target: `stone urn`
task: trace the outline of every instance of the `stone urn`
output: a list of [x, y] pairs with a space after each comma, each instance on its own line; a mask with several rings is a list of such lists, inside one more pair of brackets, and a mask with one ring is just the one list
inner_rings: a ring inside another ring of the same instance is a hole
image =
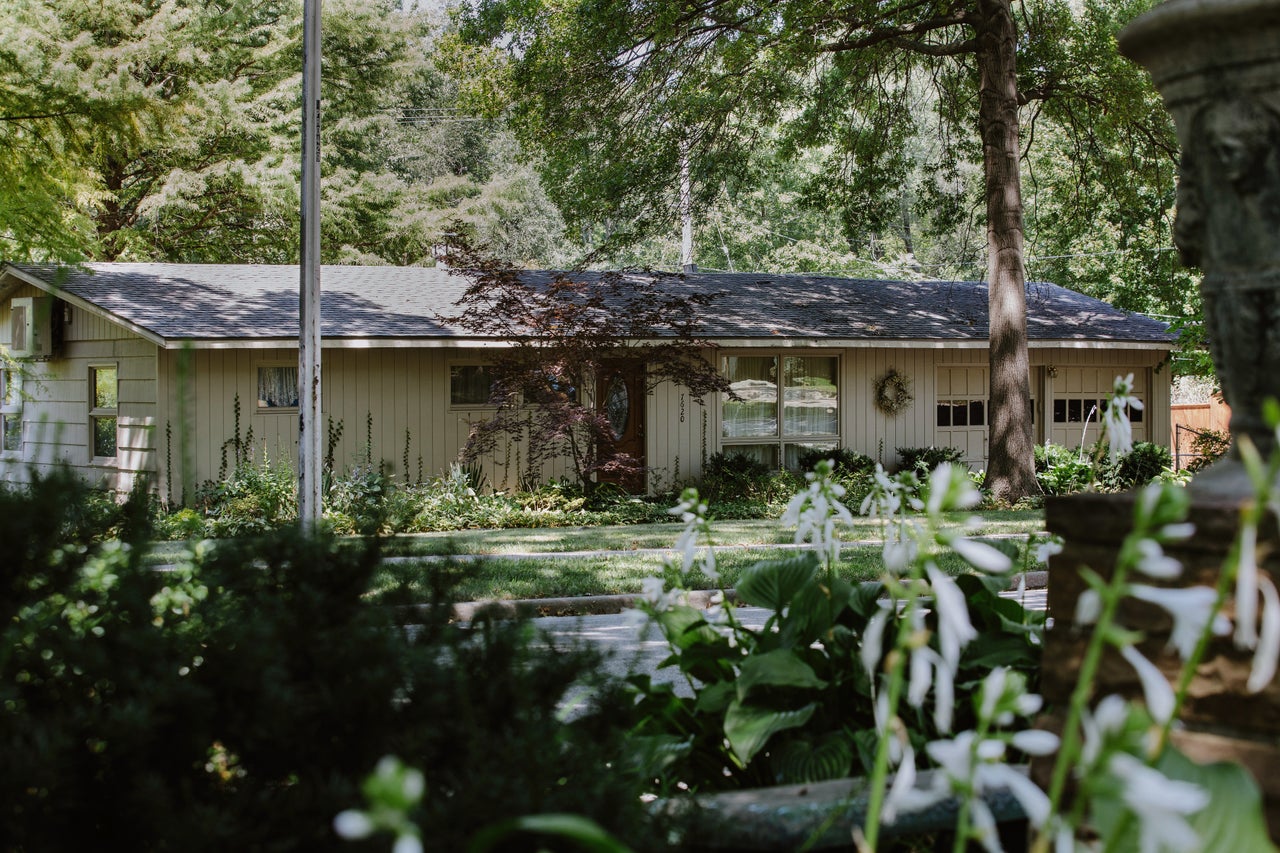
[[1203, 494], [1229, 497], [1246, 495], [1250, 490], [1238, 460], [1238, 441], [1246, 435], [1265, 456], [1276, 446], [1275, 437], [1262, 418], [1263, 400], [1280, 397], [1280, 0], [1170, 0], [1133, 21], [1119, 36], [1121, 52], [1148, 68], [1173, 118], [1182, 151], [1174, 239], [1185, 263], [1205, 271], [1201, 286], [1207, 336], [1224, 397], [1232, 410], [1233, 448], [1227, 460], [1198, 479], [1192, 488]]

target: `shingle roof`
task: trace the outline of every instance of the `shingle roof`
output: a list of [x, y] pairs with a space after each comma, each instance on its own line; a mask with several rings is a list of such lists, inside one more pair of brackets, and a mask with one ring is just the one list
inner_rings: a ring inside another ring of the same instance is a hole
[[[977, 282], [861, 280], [798, 274], [702, 274], [662, 277], [661, 287], [681, 293], [721, 293], [706, 314], [700, 334], [709, 339], [827, 339], [881, 341], [983, 341], [988, 337], [986, 283]], [[167, 341], [296, 339], [300, 269], [295, 266], [98, 263], [75, 269], [30, 265], [7, 265]], [[327, 266], [322, 268], [322, 334], [329, 339], [434, 339], [470, 337], [464, 330], [440, 323], [439, 315], [458, 313], [454, 304], [467, 284], [462, 274], [431, 268]], [[1062, 340], [1169, 343], [1174, 339], [1162, 322], [1117, 310], [1106, 303], [1049, 283], [1027, 284], [1028, 335], [1032, 341]], [[528, 272], [529, 281], [546, 281], [552, 273]]]

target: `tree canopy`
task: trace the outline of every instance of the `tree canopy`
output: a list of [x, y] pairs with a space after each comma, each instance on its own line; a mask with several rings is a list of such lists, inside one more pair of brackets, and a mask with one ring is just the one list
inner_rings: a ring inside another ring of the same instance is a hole
[[[288, 262], [297, 258], [301, 47], [300, 0], [128, 0], [107, 4], [76, 0], [16, 0], [0, 21], [0, 127], [0, 252], [8, 259], [102, 259], [210, 262]], [[432, 39], [440, 23], [386, 0], [330, 0], [323, 15], [322, 154], [324, 261], [409, 264], [427, 261], [447, 224], [460, 216], [485, 239], [519, 259], [553, 256], [560, 250], [559, 216], [502, 126], [457, 114], [455, 83], [432, 63]]]
[[[546, 182], [568, 222], [583, 227], [608, 221], [614, 242], [624, 244], [671, 227], [679, 212], [676, 178], [682, 158], [689, 158], [697, 204], [708, 208], [733, 187], [751, 186], [763, 167], [757, 152], [770, 145], [785, 159], [807, 158], [817, 166], [805, 173], [797, 192], [804, 205], [837, 212], [847, 241], [854, 246], [911, 222], [904, 212], [928, 210], [929, 227], [937, 233], [953, 230], [980, 208], [991, 302], [991, 446], [988, 482], [999, 497], [1015, 498], [1033, 491], [1025, 329], [1022, 166], [1019, 114], [1054, 125], [1058, 145], [1074, 146], [1083, 175], [1096, 150], [1118, 167], [1127, 154], [1159, 164], [1172, 134], [1140, 72], [1120, 60], [1111, 41], [1116, 26], [1148, 4], [1135, 0], [1109, 12], [1099, 0], [1086, 0], [1078, 14], [1063, 0], [919, 0], [897, 3], [746, 0], [541, 2], [537, 0], [473, 0], [461, 14], [458, 52], [491, 68], [509, 99], [495, 98], [492, 82], [481, 93], [487, 104], [509, 109], [522, 139], [544, 151]], [[1055, 236], [1060, 246], [1086, 226], [1089, 205], [1067, 206]], [[1140, 234], [1142, 214], [1126, 210], [1124, 222]], [[1056, 223], [1051, 209], [1037, 222]]]

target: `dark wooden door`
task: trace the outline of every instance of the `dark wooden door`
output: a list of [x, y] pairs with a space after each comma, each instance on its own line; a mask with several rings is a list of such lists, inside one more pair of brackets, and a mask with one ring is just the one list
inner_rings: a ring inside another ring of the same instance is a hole
[[605, 366], [599, 373], [597, 379], [597, 408], [608, 420], [613, 436], [612, 446], [601, 450], [628, 455], [638, 464], [639, 470], [627, 472], [599, 472], [598, 482], [618, 485], [630, 493], [643, 493], [646, 488], [646, 449], [645, 432], [646, 392], [643, 363], [619, 363]]

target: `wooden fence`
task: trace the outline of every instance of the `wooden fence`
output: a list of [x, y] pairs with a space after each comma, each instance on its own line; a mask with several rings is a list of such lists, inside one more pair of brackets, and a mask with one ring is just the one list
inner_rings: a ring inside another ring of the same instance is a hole
[[1230, 408], [1216, 397], [1203, 404], [1179, 404], [1171, 406], [1171, 426], [1170, 445], [1174, 458], [1174, 468], [1179, 469], [1184, 467], [1198, 456], [1191, 448], [1197, 435], [1206, 431], [1229, 432]]

